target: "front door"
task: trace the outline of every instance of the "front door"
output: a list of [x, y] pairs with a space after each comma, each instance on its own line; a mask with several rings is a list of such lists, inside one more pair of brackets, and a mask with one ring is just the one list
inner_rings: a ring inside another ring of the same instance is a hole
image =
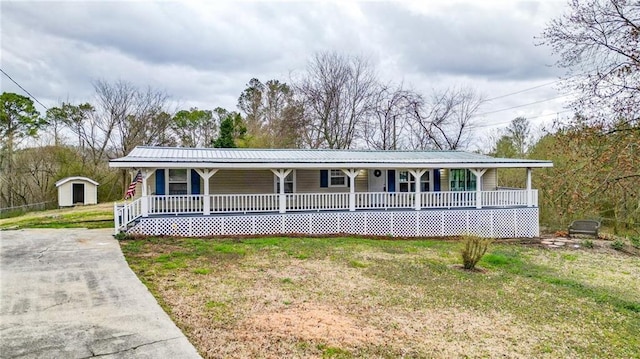
[[369, 192], [387, 192], [387, 170], [369, 170], [368, 178], [369, 180]]
[[76, 203], [80, 203], [84, 204], [84, 184], [80, 183], [80, 184], [75, 183], [71, 185], [73, 186], [72, 187], [73, 203], [76, 204]]

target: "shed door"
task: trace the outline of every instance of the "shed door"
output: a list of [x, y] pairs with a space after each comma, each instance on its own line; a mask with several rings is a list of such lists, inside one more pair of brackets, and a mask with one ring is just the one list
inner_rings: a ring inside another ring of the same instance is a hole
[[84, 205], [84, 184], [80, 183], [74, 183], [72, 188], [73, 198], [73, 203], [83, 203]]

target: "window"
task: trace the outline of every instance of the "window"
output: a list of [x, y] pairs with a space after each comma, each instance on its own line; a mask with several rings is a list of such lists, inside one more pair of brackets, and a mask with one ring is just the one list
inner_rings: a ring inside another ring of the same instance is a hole
[[[415, 177], [408, 171], [399, 171], [399, 176], [398, 180], [399, 184], [399, 192], [415, 192]], [[420, 182], [420, 192], [426, 192], [430, 191], [430, 171], [426, 171], [422, 176]]]
[[345, 173], [341, 170], [332, 169], [329, 174], [330, 178], [329, 179], [329, 186], [332, 187], [346, 187], [348, 182], [347, 181], [347, 177]]
[[188, 194], [188, 173], [187, 169], [168, 169], [168, 195], [183, 195]]
[[429, 192], [430, 190], [430, 175], [431, 171], [429, 170], [428, 170], [422, 175], [420, 183], [420, 188], [421, 192]]
[[[295, 174], [295, 170], [292, 170], [286, 177], [284, 183], [284, 192], [287, 193], [294, 193]], [[278, 177], [274, 175], [275, 189], [275, 193], [280, 193], [280, 182]]]
[[474, 174], [468, 169], [451, 169], [449, 182], [450, 182], [450, 191], [476, 191], [476, 178]]

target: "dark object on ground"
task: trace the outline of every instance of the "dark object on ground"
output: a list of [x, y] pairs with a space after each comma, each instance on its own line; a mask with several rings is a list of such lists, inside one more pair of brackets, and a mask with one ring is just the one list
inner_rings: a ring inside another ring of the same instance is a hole
[[568, 228], [568, 233], [570, 238], [573, 234], [591, 235], [597, 238], [598, 236], [598, 231], [600, 227], [600, 222], [595, 220], [574, 220]]

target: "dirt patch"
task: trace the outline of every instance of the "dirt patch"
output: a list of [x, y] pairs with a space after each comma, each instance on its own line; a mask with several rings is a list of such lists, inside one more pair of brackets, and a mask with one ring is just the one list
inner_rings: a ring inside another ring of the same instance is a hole
[[353, 347], [365, 345], [379, 345], [389, 338], [389, 334], [359, 322], [330, 308], [316, 304], [306, 303], [302, 305], [285, 309], [280, 311], [255, 315], [240, 323], [235, 331], [239, 336], [251, 340], [261, 337], [268, 336], [274, 338], [295, 338], [296, 340], [318, 342], [337, 347]]

